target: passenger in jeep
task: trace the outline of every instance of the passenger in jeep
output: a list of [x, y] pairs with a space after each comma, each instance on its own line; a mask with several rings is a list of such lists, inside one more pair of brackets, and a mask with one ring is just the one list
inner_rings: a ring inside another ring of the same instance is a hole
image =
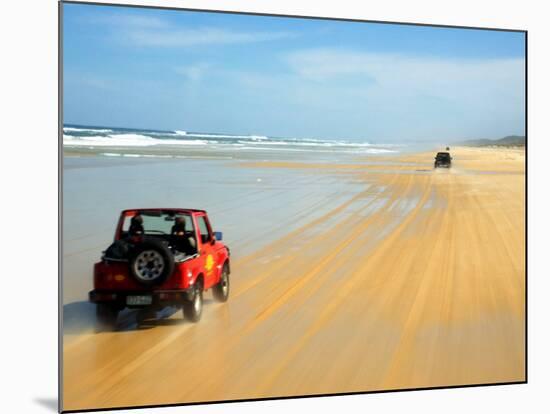
[[186, 232], [186, 226], [184, 217], [176, 217], [175, 223], [172, 227], [171, 233], [172, 237], [172, 242], [175, 249], [176, 250], [187, 255], [191, 255], [196, 253], [196, 243], [195, 239]]
[[130, 226], [128, 232], [128, 234], [131, 238], [138, 237], [142, 236], [144, 234], [143, 219], [141, 215], [138, 214], [131, 218]]

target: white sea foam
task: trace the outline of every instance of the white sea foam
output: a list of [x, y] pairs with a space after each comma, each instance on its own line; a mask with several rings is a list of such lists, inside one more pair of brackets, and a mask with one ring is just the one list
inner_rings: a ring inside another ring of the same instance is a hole
[[143, 135], [135, 134], [115, 134], [104, 136], [90, 136], [80, 137], [64, 134], [63, 140], [63, 144], [67, 146], [84, 146], [99, 147], [108, 146], [131, 147], [139, 147], [161, 145], [172, 145], [179, 146], [184, 145], [201, 146], [208, 145], [208, 142], [203, 140], [190, 140], [168, 139], [159, 139]]
[[177, 134], [173, 132], [162, 132], [148, 131], [144, 133], [149, 136], [177, 136]]
[[177, 135], [183, 136], [187, 135], [187, 132], [182, 130], [176, 130], [173, 132]]
[[185, 133], [187, 136], [203, 138], [228, 139], [248, 139], [254, 141], [270, 140], [267, 136], [253, 135], [234, 135], [214, 134], [196, 133], [190, 132]]
[[65, 128], [62, 129], [67, 132], [88, 132], [105, 133], [109, 133], [114, 131], [111, 129], [105, 129], [85, 128], [63, 127]]

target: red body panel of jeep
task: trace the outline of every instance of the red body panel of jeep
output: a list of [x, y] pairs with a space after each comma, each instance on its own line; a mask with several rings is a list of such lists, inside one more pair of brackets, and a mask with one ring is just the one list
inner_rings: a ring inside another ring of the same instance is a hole
[[206, 212], [201, 210], [173, 209], [158, 208], [160, 209], [140, 209], [126, 210], [121, 213], [114, 240], [119, 240], [122, 236], [122, 226], [126, 217], [135, 215], [139, 211], [155, 210], [172, 211], [179, 213], [190, 214], [194, 222], [195, 232], [195, 238], [197, 242], [197, 256], [180, 263], [175, 263], [173, 274], [164, 282], [152, 288], [139, 284], [129, 273], [128, 262], [123, 262], [103, 260], [94, 265], [94, 290], [121, 291], [179, 290], [188, 288], [195, 283], [198, 277], [203, 277], [203, 288], [208, 289], [219, 282], [223, 265], [228, 259], [228, 252], [224, 244], [218, 241], [203, 243], [197, 232], [198, 226], [197, 219], [204, 216], [210, 233], [213, 235]]

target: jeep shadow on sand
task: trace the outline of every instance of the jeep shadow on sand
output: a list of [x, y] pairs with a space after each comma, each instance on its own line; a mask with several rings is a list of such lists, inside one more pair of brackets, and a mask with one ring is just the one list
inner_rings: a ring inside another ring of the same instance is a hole
[[103, 253], [102, 260], [94, 265], [94, 288], [89, 294], [90, 301], [96, 305], [97, 321], [100, 329], [115, 329], [118, 315], [125, 308], [138, 310], [138, 324], [142, 315], [147, 315], [169, 306], [182, 309], [184, 317], [193, 322], [199, 321], [202, 315], [203, 293], [211, 288], [215, 299], [220, 302], [227, 301], [229, 294], [230, 255], [229, 248], [221, 242], [222, 234], [218, 232], [213, 232], [206, 212], [202, 210], [169, 208], [167, 209], [142, 209], [124, 210], [120, 215], [113, 243]]

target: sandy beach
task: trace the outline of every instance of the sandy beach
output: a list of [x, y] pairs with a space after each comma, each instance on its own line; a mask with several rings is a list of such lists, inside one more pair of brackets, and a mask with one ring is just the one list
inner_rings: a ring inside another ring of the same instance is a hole
[[[175, 403], [521, 381], [525, 380], [525, 150], [506, 148], [452, 148], [453, 168], [433, 170], [433, 152], [407, 153], [358, 158], [342, 163], [265, 160], [215, 161], [198, 170], [191, 161], [148, 161], [159, 179], [146, 196], [128, 177], [143, 169], [131, 164], [115, 167], [129, 175], [112, 175], [113, 170], [85, 158], [65, 162], [64, 298], [65, 312], [63, 387], [65, 410]], [[170, 314], [170, 310], [137, 328], [132, 312], [121, 315], [119, 331], [94, 333], [91, 327], [91, 309], [85, 302], [87, 290], [91, 289], [91, 266], [111, 239], [119, 209], [150, 203], [161, 198], [161, 204], [205, 208], [232, 248], [232, 290], [228, 304], [217, 304], [206, 292], [203, 319], [196, 325], [183, 320], [181, 313]], [[113, 185], [110, 195], [122, 181], [132, 189], [106, 200], [93, 199], [92, 188]], [[70, 204], [76, 190], [91, 194], [78, 205]], [[205, 182], [217, 189], [210, 192], [187, 191]], [[202, 181], [184, 178], [186, 172], [197, 175]]]

